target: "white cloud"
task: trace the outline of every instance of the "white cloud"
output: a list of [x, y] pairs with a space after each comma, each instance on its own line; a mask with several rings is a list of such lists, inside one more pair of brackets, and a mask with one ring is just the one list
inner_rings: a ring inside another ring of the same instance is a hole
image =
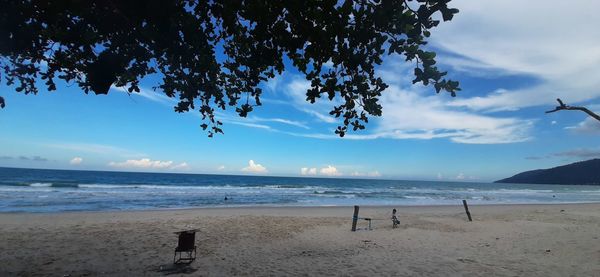
[[[561, 98], [569, 103], [576, 103], [600, 97], [599, 85], [600, 59], [600, 20], [596, 13], [600, 8], [600, 2], [588, 0], [574, 2], [553, 0], [543, 1], [522, 1], [514, 0], [492, 1], [477, 1], [455, 0], [450, 5], [461, 10], [450, 23], [442, 24], [432, 32], [432, 45], [459, 55], [439, 59], [452, 65], [456, 69], [466, 70], [478, 74], [483, 70], [497, 74], [523, 74], [539, 79], [539, 83], [531, 87], [493, 93], [480, 97], [465, 98], [464, 94], [455, 100], [451, 105], [486, 111], [514, 110], [526, 107], [545, 105], [552, 106], [556, 98]], [[506, 17], [509, 10], [510, 16]]]
[[225, 170], [226, 167], [223, 165], [221, 165], [218, 167], [217, 168], [218, 171], [222, 171]]
[[308, 168], [305, 167], [301, 168], [301, 175], [317, 175], [317, 168]]
[[75, 157], [71, 159], [69, 163], [72, 165], [78, 165], [82, 163], [83, 161], [84, 160], [80, 157]]
[[168, 169], [174, 170], [181, 169], [186, 169], [190, 166], [185, 162], [175, 165], [173, 161], [167, 161], [153, 160], [146, 158], [137, 160], [132, 159], [122, 162], [113, 162], [111, 161], [108, 165], [112, 167], [118, 168], [141, 169], [159, 169], [157, 170]]
[[369, 172], [368, 171], [367, 176], [372, 177], [378, 177], [382, 176], [379, 171], [371, 171], [373, 172]]
[[241, 169], [241, 171], [245, 172], [254, 173], [266, 173], [267, 171], [267, 169], [263, 166], [260, 164], [256, 163], [252, 160], [249, 160], [248, 165], [248, 166]]
[[350, 175], [354, 177], [381, 177], [381, 174], [377, 171], [365, 172], [367, 173], [355, 171], [350, 174]]
[[189, 165], [185, 162], [183, 162], [181, 163], [173, 166], [169, 169], [178, 170], [185, 170], [189, 169]]
[[322, 175], [329, 176], [341, 176], [342, 174], [342, 173], [338, 171], [336, 167], [329, 165], [327, 167], [321, 168], [319, 173]]
[[[424, 96], [414, 91], [402, 90], [396, 86], [390, 86], [387, 91], [381, 99], [383, 110], [383, 115], [378, 122], [378, 126], [374, 128], [374, 133], [364, 136], [356, 135], [356, 139], [364, 138], [369, 139], [380, 137], [402, 139], [421, 139], [448, 138], [455, 142], [481, 144], [510, 143], [525, 141], [529, 139], [529, 133], [534, 121], [510, 117], [504, 118], [482, 115], [449, 107], [440, 95]], [[350, 134], [349, 138], [354, 137]]]
[[457, 180], [464, 180], [466, 178], [464, 173], [459, 173], [456, 177]]
[[[512, 143], [530, 140], [530, 132], [533, 126], [534, 120], [514, 117], [496, 117], [492, 115], [485, 115], [453, 106], [447, 101], [448, 97], [433, 94], [429, 88], [424, 89], [417, 86], [412, 86], [408, 89], [402, 89], [397, 85], [390, 85], [379, 101], [383, 107], [383, 114], [380, 118], [373, 117], [367, 129], [368, 134], [348, 132], [343, 139], [358, 140], [367, 140], [383, 138], [398, 139], [426, 139], [445, 138], [457, 143], [486, 144]], [[299, 133], [278, 131], [289, 135], [319, 139], [340, 139], [337, 135], [330, 133]], [[391, 83], [396, 83], [397, 79], [391, 79]], [[404, 74], [397, 74], [401, 79]], [[403, 70], [402, 67], [395, 71]], [[390, 71], [394, 69], [384, 68]]]

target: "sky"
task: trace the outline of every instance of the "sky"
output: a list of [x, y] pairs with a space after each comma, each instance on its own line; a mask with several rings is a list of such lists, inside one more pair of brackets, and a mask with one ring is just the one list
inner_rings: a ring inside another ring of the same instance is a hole
[[582, 105], [600, 113], [600, 30], [599, 1], [549, 1], [469, 1], [453, 0], [449, 5], [461, 9], [451, 22], [445, 22], [432, 31], [429, 47], [438, 53], [438, 67], [448, 71], [451, 78], [460, 81], [462, 89], [454, 99], [446, 93], [436, 94], [433, 88], [411, 84], [413, 67], [398, 56], [388, 56], [376, 71], [390, 87], [382, 95], [383, 116], [371, 119], [365, 131], [349, 133], [344, 139], [333, 134], [339, 120], [328, 115], [334, 103], [321, 98], [314, 105], [305, 101], [307, 81], [290, 66], [283, 74], [260, 85], [264, 90], [263, 106], [255, 108], [248, 118], [237, 118], [231, 108], [216, 115], [224, 122], [224, 134], [209, 138], [200, 127], [202, 122], [198, 112], [178, 114], [172, 110], [176, 102], [151, 88], [159, 80], [151, 78], [143, 79], [141, 93], [130, 95], [115, 87], [108, 95], [86, 95], [76, 86], [59, 85], [57, 91], [47, 92], [42, 86], [38, 95], [23, 95], [2, 84], [0, 92], [8, 104], [0, 113], [0, 166], [33, 168], [261, 175], [278, 176], [368, 178], [487, 182], [510, 176], [525, 170], [551, 167], [577, 161], [600, 157], [600, 123], [577, 111], [545, 112], [554, 108], [558, 97], [570, 105]]

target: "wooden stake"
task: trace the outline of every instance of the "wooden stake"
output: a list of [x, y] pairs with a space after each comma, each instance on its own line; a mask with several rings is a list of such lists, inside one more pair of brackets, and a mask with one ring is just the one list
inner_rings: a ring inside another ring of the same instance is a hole
[[466, 200], [462, 200], [463, 204], [464, 207], [469, 220], [470, 221], [472, 221], [471, 215], [468, 208], [467, 202]]
[[352, 221], [352, 227], [351, 231], [356, 231], [356, 227], [358, 218], [359, 210], [359, 206], [355, 205], [354, 207], [354, 211]]

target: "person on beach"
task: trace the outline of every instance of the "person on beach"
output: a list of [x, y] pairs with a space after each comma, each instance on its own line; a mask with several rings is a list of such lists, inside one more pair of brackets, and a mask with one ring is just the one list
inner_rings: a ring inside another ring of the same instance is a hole
[[392, 217], [391, 217], [393, 224], [393, 228], [395, 228], [400, 224], [400, 220], [398, 219], [396, 215], [397, 211], [395, 208], [394, 208], [392, 212]]

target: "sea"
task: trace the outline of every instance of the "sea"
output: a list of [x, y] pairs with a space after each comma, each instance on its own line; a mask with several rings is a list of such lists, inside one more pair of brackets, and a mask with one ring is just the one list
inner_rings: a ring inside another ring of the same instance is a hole
[[362, 205], [462, 205], [463, 198], [472, 204], [586, 203], [600, 201], [600, 186], [570, 185], [510, 184], [465, 182], [390, 180], [251, 176], [192, 174], [146, 173], [0, 168], [0, 212], [19, 212], [34, 213], [76, 211], [98, 211], [172, 209], [207, 207], [282, 206], [339, 206]]

